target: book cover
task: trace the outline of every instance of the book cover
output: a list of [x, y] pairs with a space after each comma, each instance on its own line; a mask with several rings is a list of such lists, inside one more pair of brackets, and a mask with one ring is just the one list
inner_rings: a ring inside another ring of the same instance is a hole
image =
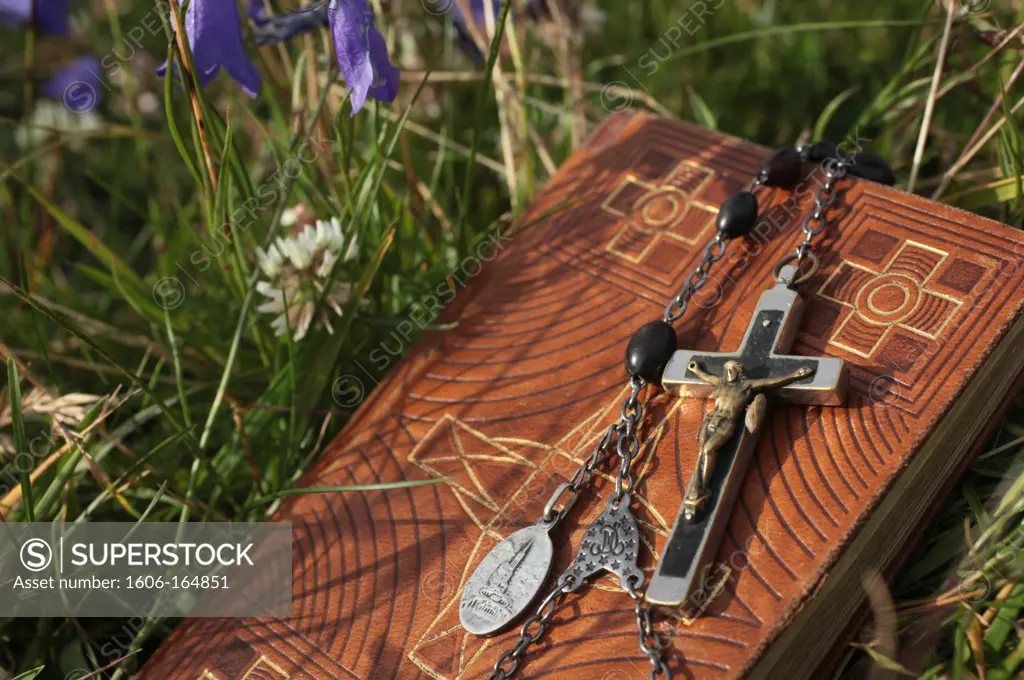
[[[144, 680], [336, 680], [354, 678], [485, 679], [499, 654], [513, 644], [518, 628], [489, 639], [469, 635], [459, 625], [459, 598], [467, 578], [498, 540], [537, 521], [550, 494], [579, 467], [628, 394], [623, 363], [626, 345], [637, 327], [656, 319], [698, 262], [721, 202], [746, 185], [770, 150], [725, 135], [643, 114], [622, 114], [606, 120], [556, 174], [518, 224], [530, 226], [495, 239], [425, 300], [422, 308], [450, 302], [441, 318], [454, 327], [425, 332], [356, 414], [303, 482], [310, 487], [446, 477], [442, 484], [380, 492], [297, 496], [285, 502], [275, 518], [295, 523], [293, 616], [284, 619], [190, 620], [181, 624], [141, 673]], [[676, 677], [730, 678], [768, 673], [777, 640], [817, 627], [819, 651], [800, 660], [811, 669], [854, 620], [864, 593], [848, 587], [864, 559], [882, 571], [894, 564], [997, 413], [1022, 368], [1009, 346], [1022, 332], [1017, 317], [1024, 295], [1024, 234], [982, 218], [863, 180], [843, 179], [828, 229], [816, 243], [822, 268], [800, 288], [808, 304], [792, 353], [843, 358], [849, 367], [849, 390], [843, 407], [775, 404], [744, 479], [717, 560], [722, 586], [696, 621], [659, 609], [656, 628], [672, 642], [667, 657]], [[777, 261], [794, 248], [816, 184], [811, 177], [798, 192], [774, 190], [761, 194], [762, 220], [753, 236], [735, 243], [676, 327], [680, 348], [735, 351]], [[634, 607], [614, 577], [605, 576], [560, 607], [545, 638], [528, 653], [522, 678], [602, 677], [608, 680], [647, 677], [646, 659], [637, 647]], [[676, 398], [649, 387], [633, 506], [643, 542], [641, 565], [650, 576], [676, 515], [696, 458], [696, 433], [709, 402]], [[569, 566], [586, 528], [599, 514], [614, 483], [608, 463], [555, 534], [554, 574]], [[350, 376], [348, 385], [372, 386], [370, 374]], [[818, 625], [825, 611], [832, 631]], [[411, 322], [430, 317], [413, 310]]]

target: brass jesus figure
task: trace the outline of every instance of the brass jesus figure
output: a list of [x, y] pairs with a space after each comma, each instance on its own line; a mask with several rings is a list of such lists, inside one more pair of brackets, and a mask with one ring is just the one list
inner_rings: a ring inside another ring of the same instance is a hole
[[768, 430], [767, 403], [772, 394], [789, 403], [819, 406], [841, 405], [848, 378], [841, 358], [788, 354], [798, 334], [805, 304], [799, 293], [790, 286], [795, 269], [783, 267], [775, 285], [762, 293], [737, 350], [725, 352], [678, 349], [663, 370], [662, 387], [671, 395], [714, 400], [712, 410], [703, 418], [698, 434], [699, 454], [668, 539], [646, 591], [647, 602], [676, 608], [694, 596], [704, 593], [706, 577], [715, 560], [742, 487], [761, 430]]
[[692, 521], [710, 498], [706, 483], [714, 471], [717, 454], [731, 438], [740, 419], [744, 415], [745, 427], [753, 434], [758, 432], [765, 416], [767, 403], [765, 392], [784, 387], [814, 374], [814, 368], [803, 367], [789, 374], [773, 378], [751, 379], [746, 377], [743, 365], [739, 361], [731, 360], [723, 364], [723, 376], [716, 376], [703, 370], [696, 361], [689, 362], [688, 369], [701, 380], [715, 387], [713, 410], [703, 418], [697, 437], [699, 453], [692, 480], [683, 501], [685, 518]]

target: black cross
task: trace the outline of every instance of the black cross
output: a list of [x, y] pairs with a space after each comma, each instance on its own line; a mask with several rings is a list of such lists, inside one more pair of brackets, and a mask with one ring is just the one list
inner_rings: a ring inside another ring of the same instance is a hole
[[[792, 373], [803, 367], [814, 368], [813, 376], [775, 390], [773, 394], [790, 403], [825, 405], [837, 405], [841, 403], [846, 384], [843, 360], [834, 358], [786, 355], [798, 331], [804, 304], [798, 293], [783, 282], [763, 293], [738, 351], [731, 353], [705, 353], [689, 350], [676, 351], [663, 373], [662, 384], [668, 392], [685, 397], [713, 397], [716, 387], [695, 376], [688, 366], [694, 360], [706, 373], [722, 376], [724, 364], [730, 360], [742, 363], [747, 378], [755, 379], [779, 377]], [[757, 438], [740, 421], [731, 439], [718, 453], [714, 470], [706, 485], [712, 495], [706, 507], [692, 519], [687, 519], [681, 507], [666, 545], [647, 590], [647, 600], [656, 604], [678, 607], [705, 588], [704, 578], [717, 552]]]

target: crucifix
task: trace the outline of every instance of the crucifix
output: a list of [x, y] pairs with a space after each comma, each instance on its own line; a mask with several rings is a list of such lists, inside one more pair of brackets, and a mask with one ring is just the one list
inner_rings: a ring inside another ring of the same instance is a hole
[[839, 405], [845, 392], [846, 378], [842, 359], [786, 355], [799, 329], [804, 302], [791, 286], [797, 271], [788, 265], [781, 268], [776, 285], [763, 293], [737, 352], [730, 353], [710, 353], [687, 350], [676, 351], [666, 365], [662, 379], [664, 390], [680, 396], [714, 399], [713, 409], [705, 415], [698, 432], [698, 458], [668, 541], [646, 592], [649, 603], [678, 607], [704, 586], [703, 579], [717, 552], [752, 453], [765, 420], [768, 396], [792, 403], [816, 405]]

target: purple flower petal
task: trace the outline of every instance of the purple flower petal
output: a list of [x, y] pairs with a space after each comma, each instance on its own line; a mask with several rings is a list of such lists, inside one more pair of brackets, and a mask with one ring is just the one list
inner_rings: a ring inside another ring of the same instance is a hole
[[[55, 35], [66, 36], [69, 32], [67, 0], [36, 0], [36, 25], [39, 30], [46, 33]], [[28, 24], [32, 0], [0, 0], [0, 23], [15, 28], [22, 28]]]
[[399, 71], [389, 60], [385, 40], [375, 26], [373, 12], [365, 0], [338, 0], [337, 7], [329, 11], [330, 23], [339, 67], [351, 92], [352, 116], [362, 108], [368, 95], [383, 101], [393, 101], [397, 95], [399, 83]]
[[62, 101], [68, 110], [75, 113], [83, 113], [93, 110], [100, 101], [100, 89], [103, 85], [100, 75], [102, 71], [99, 63], [92, 55], [79, 58], [59, 71], [55, 76], [43, 85], [42, 92], [48, 98]]
[[[260, 75], [255, 65], [246, 54], [242, 36], [241, 18], [235, 0], [193, 0], [186, 11], [185, 28], [200, 84], [205, 87], [215, 78], [222, 66], [251, 98], [259, 91], [261, 84]], [[167, 64], [157, 69], [160, 75], [166, 74]]]

